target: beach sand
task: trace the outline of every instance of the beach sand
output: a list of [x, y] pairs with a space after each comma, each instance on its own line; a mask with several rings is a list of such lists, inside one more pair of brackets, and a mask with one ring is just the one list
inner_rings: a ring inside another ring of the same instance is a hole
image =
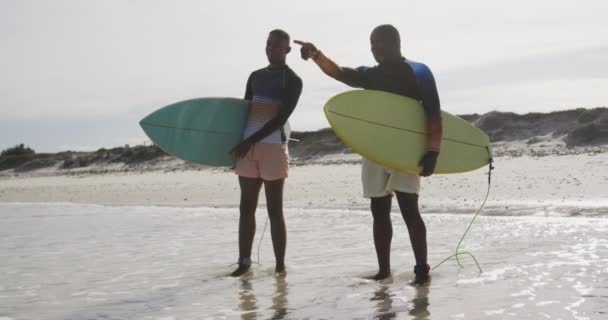
[[[481, 274], [470, 257], [462, 256], [463, 269], [453, 260], [432, 271], [430, 285], [416, 288], [409, 286], [414, 262], [406, 230], [395, 205], [393, 209], [394, 238], [392, 252], [393, 278], [380, 283], [362, 279], [376, 270], [368, 202], [361, 197], [360, 168], [352, 154], [291, 168], [285, 191], [285, 213], [288, 230], [287, 277], [273, 276], [273, 255], [268, 229], [260, 246], [260, 265], [253, 265], [253, 272], [239, 279], [226, 277], [237, 257], [238, 191], [237, 179], [231, 171], [217, 169], [99, 174], [5, 174], [0, 179], [0, 320], [12, 319], [457, 319], [605, 319], [608, 311], [608, 153], [568, 155], [497, 157], [488, 204], [463, 243], [462, 249], [474, 254], [483, 270]], [[439, 175], [422, 180], [421, 204], [428, 231], [429, 259], [433, 266], [451, 254], [487, 191], [487, 167], [467, 174]], [[257, 248], [265, 223], [263, 192], [261, 198], [253, 258], [257, 261]]]
[[[73, 173], [68, 175], [28, 174], [0, 176], [0, 202], [65, 202], [116, 205], [238, 207], [239, 191], [237, 178], [232, 171], [225, 169], [204, 169], [178, 172], [173, 170], [104, 174]], [[492, 188], [485, 214], [505, 211], [524, 210], [523, 214], [527, 214], [530, 208], [533, 212], [581, 214], [605, 214], [608, 202], [608, 153], [534, 157], [530, 156], [510, 157], [496, 157], [492, 177]], [[360, 177], [360, 166], [356, 161], [360, 158], [354, 154], [341, 157], [329, 157], [324, 161], [317, 161], [310, 165], [292, 166], [285, 187], [285, 207], [301, 208], [364, 209], [368, 207], [368, 200], [363, 198]], [[469, 213], [479, 205], [487, 190], [487, 166], [469, 173], [423, 177], [420, 201], [426, 212], [462, 212]], [[266, 204], [262, 191], [260, 199], [260, 205]]]

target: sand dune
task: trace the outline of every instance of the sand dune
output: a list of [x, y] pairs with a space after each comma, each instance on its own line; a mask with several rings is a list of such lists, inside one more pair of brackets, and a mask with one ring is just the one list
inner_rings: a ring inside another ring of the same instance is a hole
[[[463, 115], [462, 117], [488, 133], [494, 146], [495, 155], [519, 156], [523, 155], [538, 156], [591, 153], [605, 152], [608, 148], [608, 107], [594, 109], [579, 109], [542, 114], [536, 113], [521, 115], [512, 113], [492, 112], [482, 115]], [[155, 145], [129, 147], [127, 146], [107, 149], [103, 148], [93, 152], [66, 151], [53, 154], [40, 154], [21, 156], [0, 156], [0, 175], [9, 175], [17, 173], [44, 174], [67, 174], [88, 172], [92, 173], [115, 172], [138, 172], [154, 170], [190, 170], [203, 168], [203, 166], [177, 161], [169, 157]], [[295, 165], [311, 164], [323, 162], [322, 158], [331, 155], [341, 156], [352, 152], [335, 135], [330, 128], [312, 132], [294, 132], [291, 137], [296, 140], [290, 143], [290, 153]]]

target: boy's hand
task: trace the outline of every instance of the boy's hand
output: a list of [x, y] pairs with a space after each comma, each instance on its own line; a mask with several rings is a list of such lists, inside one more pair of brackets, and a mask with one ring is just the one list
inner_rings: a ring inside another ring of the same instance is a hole
[[252, 142], [248, 140], [244, 140], [244, 141], [240, 143], [232, 149], [231, 148], [230, 154], [231, 154], [238, 158], [243, 158], [248, 152], [253, 145], [253, 143]]
[[312, 43], [302, 41], [298, 40], [294, 40], [294, 44], [295, 43], [302, 46], [300, 50], [302, 59], [307, 60], [314, 57], [319, 51]]
[[419, 162], [418, 166], [422, 167], [422, 172], [418, 175], [425, 177], [432, 175], [435, 169], [437, 160], [439, 153], [435, 151], [427, 151], [423, 156]]

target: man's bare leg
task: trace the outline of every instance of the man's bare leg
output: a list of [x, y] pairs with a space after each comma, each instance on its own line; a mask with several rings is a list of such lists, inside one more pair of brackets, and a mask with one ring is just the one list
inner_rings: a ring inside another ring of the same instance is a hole
[[390, 216], [392, 196], [388, 195], [389, 196], [371, 198], [371, 210], [373, 217], [373, 231], [374, 243], [378, 261], [379, 269], [378, 273], [371, 279], [378, 280], [385, 279], [391, 275], [390, 266], [390, 253], [392, 237], [392, 225]]
[[427, 280], [429, 268], [427, 261], [427, 252], [426, 227], [419, 211], [418, 202], [418, 195], [409, 193], [396, 192], [399, 205], [401, 210], [402, 216], [406, 224], [409, 234], [410, 240], [415, 257], [416, 263], [415, 271], [416, 275], [416, 282], [423, 282]]

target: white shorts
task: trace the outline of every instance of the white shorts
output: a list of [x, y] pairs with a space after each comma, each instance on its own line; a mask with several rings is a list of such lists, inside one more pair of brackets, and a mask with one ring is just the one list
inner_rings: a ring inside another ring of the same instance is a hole
[[420, 190], [420, 178], [417, 174], [401, 172], [394, 169], [385, 167], [364, 158], [363, 157], [362, 166], [362, 174], [363, 196], [367, 198], [390, 196], [395, 191], [414, 194], [418, 194]]

